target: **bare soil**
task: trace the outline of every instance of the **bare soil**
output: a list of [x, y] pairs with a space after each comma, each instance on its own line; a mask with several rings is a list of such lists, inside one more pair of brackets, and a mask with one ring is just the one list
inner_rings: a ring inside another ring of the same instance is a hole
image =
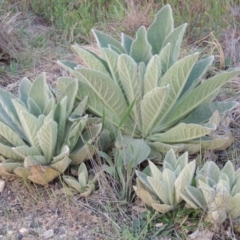
[[102, 216], [94, 214], [90, 209], [86, 199], [78, 199], [78, 196], [66, 196], [60, 189], [62, 185], [58, 182], [52, 184], [47, 187], [43, 187], [35, 186], [29, 183], [25, 184], [17, 180], [12, 181], [8, 181], [4, 190], [0, 196], [0, 239], [18, 240], [51, 239], [57, 240], [60, 239], [77, 239], [81, 240], [102, 239], [107, 239], [103, 237], [98, 237], [99, 228], [99, 224], [108, 224]]

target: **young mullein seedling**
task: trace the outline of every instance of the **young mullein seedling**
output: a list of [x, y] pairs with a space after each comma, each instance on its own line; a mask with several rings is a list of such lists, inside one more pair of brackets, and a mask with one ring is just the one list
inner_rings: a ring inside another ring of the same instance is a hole
[[67, 191], [73, 194], [79, 193], [82, 195], [80, 196], [86, 197], [90, 195], [95, 189], [95, 183], [97, 180], [97, 176], [96, 176], [92, 179], [90, 179], [88, 175], [88, 171], [85, 164], [83, 163], [80, 164], [78, 171], [78, 179], [73, 178], [75, 177], [67, 176], [63, 176], [64, 181], [67, 183], [70, 188], [70, 190], [68, 187]]
[[168, 212], [174, 208], [183, 200], [179, 193], [181, 191], [185, 188], [186, 185], [191, 185], [192, 181], [195, 170], [196, 165], [195, 160], [189, 163], [188, 162], [188, 154], [187, 152], [182, 155], [177, 159], [175, 154], [173, 150], [170, 150], [166, 155], [163, 162], [163, 168], [162, 172], [153, 162], [149, 161], [150, 175], [147, 175], [140, 171], [136, 171], [137, 177], [137, 187], [133, 187], [138, 197], [142, 199], [145, 204], [150, 206], [156, 210], [162, 213]]
[[207, 209], [207, 213], [206, 220], [217, 225], [221, 224], [226, 220], [228, 216], [232, 219], [235, 219], [240, 216], [240, 209], [239, 205], [240, 197], [240, 168], [235, 172], [232, 162], [228, 161], [222, 170], [213, 162], [207, 162], [197, 173], [196, 179], [197, 181], [197, 187], [190, 186], [186, 186], [186, 188], [180, 192], [181, 197], [187, 202], [187, 204], [193, 208], [201, 208], [205, 210]]

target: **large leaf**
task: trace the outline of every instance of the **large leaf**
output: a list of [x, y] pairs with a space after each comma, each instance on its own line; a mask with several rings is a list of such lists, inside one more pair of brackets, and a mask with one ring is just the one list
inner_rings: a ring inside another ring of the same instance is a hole
[[118, 48], [117, 47], [110, 44], [108, 46], [110, 50], [114, 51], [118, 54], [122, 54], [122, 51]]
[[123, 33], [121, 33], [121, 43], [122, 45], [125, 49], [128, 54], [130, 54], [131, 46], [133, 41], [132, 38], [131, 38], [125, 34]]
[[44, 109], [47, 102], [48, 102], [49, 98], [47, 94], [47, 89], [48, 87], [46, 83], [46, 75], [45, 73], [41, 73], [43, 74], [39, 75], [33, 83], [30, 90], [29, 91], [29, 97], [33, 99], [36, 104], [41, 110], [42, 113]]
[[169, 150], [174, 149], [172, 150], [176, 153], [182, 152], [182, 151], [184, 148], [184, 144], [168, 144], [156, 141], [152, 142], [149, 142], [148, 145], [153, 149], [159, 152], [164, 153], [166, 154]]
[[228, 205], [230, 211], [229, 212], [230, 215], [232, 219], [238, 218], [240, 215], [240, 208], [239, 204], [240, 198], [240, 193], [239, 193], [234, 196], [232, 198], [229, 203], [229, 207]]
[[144, 93], [144, 76], [146, 72], [146, 64], [144, 62], [140, 62], [138, 65], [138, 76], [140, 83], [143, 87], [142, 88], [142, 94], [141, 94], [143, 97]]
[[174, 21], [172, 15], [172, 10], [170, 5], [165, 5], [167, 6], [162, 7], [160, 11], [157, 14], [154, 21], [150, 26], [147, 32], [147, 36], [148, 40], [152, 47], [152, 54], [158, 54], [162, 48], [163, 43], [166, 37], [173, 31], [174, 27]]
[[102, 130], [102, 123], [94, 125], [93, 126], [88, 128], [80, 137], [71, 154], [70, 157], [72, 160], [72, 165], [78, 165], [84, 160], [92, 158], [93, 155], [95, 151], [95, 147], [94, 147], [91, 145], [99, 135]]
[[203, 168], [200, 173], [202, 173], [205, 177], [209, 177], [215, 181], [215, 183], [217, 183], [219, 179], [219, 176], [221, 172], [219, 168], [216, 163], [212, 162], [214, 161], [210, 161], [205, 164], [206, 168], [206, 170]]
[[130, 56], [138, 63], [143, 62], [147, 64], [151, 57], [152, 57], [152, 52], [151, 54], [152, 48], [148, 41], [147, 40], [147, 35], [146, 28], [142, 26], [142, 27], [139, 28], [136, 34], [136, 38], [132, 43], [130, 52]]
[[168, 190], [166, 184], [162, 181], [156, 180], [156, 179], [151, 177], [147, 177], [147, 179], [151, 187], [154, 191], [154, 192], [159, 198], [162, 202], [166, 204], [170, 204], [169, 197], [168, 199], [168, 194], [169, 188]]
[[175, 199], [174, 194], [175, 196], [175, 190], [174, 183], [176, 180], [175, 173], [171, 170], [166, 168], [165, 170], [164, 168], [163, 175], [163, 182], [166, 187], [167, 190], [165, 194], [167, 194], [168, 201], [170, 204], [171, 205], [175, 205]]
[[220, 102], [215, 102], [207, 103], [198, 107], [197, 109], [192, 112], [191, 113], [188, 117], [181, 121], [187, 124], [188, 123], [202, 123], [207, 122], [216, 110], [218, 110], [220, 114], [223, 114], [227, 112], [228, 111], [230, 111], [239, 105], [239, 103], [235, 101], [231, 101], [225, 102], [227, 101], [224, 101]]
[[86, 96], [82, 101], [77, 104], [77, 105], [74, 109], [70, 116], [71, 117], [76, 116], [74, 117], [79, 117], [83, 116], [84, 113], [87, 107], [88, 100], [88, 96]]
[[57, 122], [58, 126], [58, 130], [57, 147], [57, 152], [59, 152], [62, 145], [64, 141], [65, 130], [66, 126], [67, 118], [67, 97], [64, 97], [57, 105], [54, 112], [54, 121]]
[[[111, 78], [104, 74], [93, 70], [85, 69], [80, 69], [79, 72], [97, 96], [101, 102], [103, 102], [106, 107], [110, 110], [111, 110], [112, 114], [116, 115], [120, 117], [122, 116], [127, 107], [125, 100], [120, 88], [117, 84], [113, 82]], [[91, 98], [89, 95], [89, 99]], [[81, 84], [80, 87], [81, 89]]]
[[13, 103], [16, 99], [16, 97], [9, 92], [5, 91], [2, 89], [0, 89], [0, 118], [4, 123], [8, 125], [15, 131], [24, 139], [26, 139], [23, 133], [22, 132], [21, 123], [20, 125], [19, 117]]
[[170, 47], [170, 43], [169, 43], [163, 48], [162, 49], [159, 54], [159, 58], [161, 65], [162, 71], [162, 75], [164, 75], [166, 71], [167, 71], [170, 66], [169, 67], [170, 56], [170, 52], [171, 48]]
[[150, 153], [150, 148], [143, 139], [135, 139], [129, 136], [123, 136], [117, 140], [115, 144], [116, 147], [119, 152], [119, 153], [123, 160], [125, 165], [127, 165], [131, 162], [133, 162], [134, 167], [135, 167], [143, 161], [147, 159], [147, 158]]
[[69, 147], [66, 145], [64, 145], [60, 151], [60, 154], [57, 156], [53, 157], [52, 163], [56, 163], [61, 160], [64, 159], [64, 158], [69, 156]]
[[0, 135], [10, 143], [14, 146], [21, 146], [26, 145], [24, 141], [20, 138], [18, 134], [14, 131], [7, 125], [1, 122], [0, 123]]
[[64, 181], [71, 187], [75, 189], [79, 192], [81, 192], [82, 188], [81, 190], [81, 185], [79, 183], [74, 177], [68, 176], [63, 176]]
[[39, 165], [43, 166], [47, 164], [46, 159], [43, 155], [38, 155], [36, 156], [32, 156], [34, 157], [28, 156], [24, 159], [24, 167], [27, 168], [31, 167], [32, 166], [41, 164]]
[[74, 70], [78, 67], [78, 64], [70, 61], [64, 60], [60, 60], [62, 61], [57, 61], [57, 63], [70, 73], [74, 76], [77, 77], [77, 71]]
[[46, 158], [47, 163], [50, 163], [53, 157], [57, 141], [58, 131], [58, 126], [56, 122], [52, 120], [47, 121], [49, 122], [45, 122], [38, 132], [37, 135], [37, 139], [38, 137], [39, 144], [43, 153]]
[[101, 60], [95, 56], [92, 52], [85, 49], [76, 44], [74, 45], [72, 45], [72, 47], [76, 52], [83, 60], [87, 66], [91, 69], [101, 72], [107, 75], [109, 74], [107, 70]]
[[[27, 101], [27, 105], [30, 113], [37, 117], [40, 115], [41, 115], [41, 114], [44, 110], [41, 110], [37, 103], [30, 97], [29, 97]], [[45, 105], [44, 109], [47, 107]]]
[[180, 169], [184, 169], [184, 168], [188, 163], [188, 156], [189, 156], [188, 152], [186, 152], [180, 156], [177, 161], [177, 165], [178, 165], [182, 168]]
[[98, 45], [100, 49], [103, 48], [108, 48], [109, 45], [113, 45], [115, 47], [120, 51], [123, 53], [126, 53], [126, 51], [120, 43], [116, 40], [110, 36], [97, 30], [93, 29], [92, 31], [97, 41]]
[[[2, 89], [0, 89], [0, 102], [2, 106], [9, 116], [14, 122], [16, 124], [17, 124], [18, 118], [18, 116], [12, 101], [14, 99], [16, 99], [16, 97], [9, 92], [5, 91]], [[0, 116], [2, 117], [1, 111], [0, 113], [1, 114]]]
[[96, 149], [95, 148], [95, 147], [87, 145], [88, 144], [82, 144], [84, 145], [80, 148], [79, 146], [77, 150], [75, 150], [70, 156], [71, 161], [72, 159], [71, 165], [78, 165], [82, 163], [84, 161], [90, 159], [92, 159]]
[[0, 144], [0, 155], [4, 156], [6, 158], [14, 160], [23, 160], [23, 158], [14, 152], [12, 148], [1, 143]]
[[181, 47], [182, 40], [187, 26], [187, 24], [184, 24], [174, 29], [165, 39], [163, 43], [162, 47], [165, 47], [169, 42], [170, 44], [170, 53], [169, 66], [173, 65], [177, 60], [179, 56]]
[[150, 136], [151, 141], [156, 141], [168, 143], [180, 143], [189, 141], [198, 138], [202, 137], [210, 133], [214, 130], [216, 130], [216, 129], [215, 125], [211, 124], [207, 124], [204, 126], [199, 125], [195, 124], [188, 124], [180, 123], [180, 124], [163, 133], [157, 133]]
[[19, 113], [20, 120], [25, 134], [27, 138], [29, 143], [33, 146], [38, 148], [39, 147], [39, 143], [37, 137], [37, 133], [40, 128], [40, 124], [41, 124], [37, 118], [31, 114], [27, 112], [20, 110]]
[[160, 82], [160, 87], [164, 87], [165, 86], [170, 85], [170, 89], [168, 97], [165, 102], [164, 107], [162, 110], [161, 116], [159, 117], [157, 125], [155, 126], [155, 130], [157, 131], [162, 127], [158, 125], [160, 125], [162, 121], [173, 107], [181, 93], [182, 90], [185, 84], [193, 66], [196, 61], [198, 57], [198, 54], [194, 54], [186, 57], [180, 60], [173, 65], [165, 74], [162, 78]]
[[182, 200], [180, 194], [179, 196], [179, 192], [183, 191], [187, 185], [191, 185], [192, 181], [196, 166], [196, 164], [195, 160], [186, 165], [183, 169], [180, 174], [177, 178], [174, 184], [175, 185], [176, 193], [176, 202], [178, 203]]
[[54, 110], [56, 105], [55, 104], [55, 99], [53, 98], [49, 100], [45, 107], [44, 112], [43, 110], [43, 115], [47, 116], [45, 115], [48, 115], [52, 110], [53, 112], [53, 108]]
[[51, 167], [62, 173], [66, 172], [65, 171], [69, 166], [71, 162], [71, 159], [67, 156], [66, 156], [60, 160], [56, 162], [51, 164]]
[[151, 170], [151, 174], [154, 179], [162, 181], [163, 179], [162, 173], [156, 165], [150, 161], [148, 161], [150, 170]]
[[4, 122], [6, 124], [12, 128], [22, 139], [27, 140], [24, 134], [23, 134], [20, 122], [16, 119], [14, 117], [10, 111], [9, 111], [5, 105], [4, 108], [1, 102], [0, 105], [0, 121]]
[[224, 166], [221, 171], [221, 173], [225, 173], [228, 177], [229, 179], [229, 183], [232, 184], [233, 184], [233, 182], [235, 178], [235, 170], [233, 165], [231, 161], [227, 161], [227, 162]]
[[13, 177], [15, 177], [13, 173], [14, 173], [14, 171], [17, 167], [21, 167], [22, 165], [22, 163], [18, 162], [6, 161], [1, 163], [0, 164], [0, 176]]
[[87, 185], [88, 179], [88, 172], [85, 164], [84, 162], [80, 164], [78, 171], [78, 180], [81, 186], [84, 187]]
[[20, 100], [24, 103], [27, 108], [27, 105], [28, 95], [32, 85], [32, 82], [27, 78], [23, 78], [20, 83], [19, 86], [18, 92]]
[[210, 56], [197, 62], [194, 66], [190, 74], [182, 92], [180, 96], [180, 97], [184, 95], [186, 92], [191, 90], [201, 79], [207, 71], [211, 65], [214, 59], [214, 57], [212, 56]]
[[[87, 84], [83, 82], [82, 81], [79, 85], [78, 93], [78, 97], [81, 101], [83, 98], [83, 97], [88, 96], [88, 109], [94, 114], [101, 117], [105, 116], [106, 120], [107, 120], [113, 124], [113, 125], [118, 126], [121, 120], [119, 116], [114, 112], [107, 108], [104, 101], [103, 103], [99, 98], [98, 94]], [[117, 101], [116, 104], [121, 104], [120, 101], [118, 102], [118, 99], [113, 99], [113, 101]], [[123, 102], [123, 107], [127, 107], [126, 103]]]
[[127, 55], [124, 54], [119, 57], [118, 64], [118, 69], [120, 77], [120, 80], [127, 98], [129, 105], [133, 103], [135, 100], [135, 103], [132, 110], [133, 114], [134, 122], [138, 124], [139, 128], [141, 125], [140, 120], [141, 122], [139, 108], [140, 101], [142, 97], [142, 87], [140, 83], [140, 81], [138, 81], [137, 70], [137, 65], [133, 60], [132, 58]]
[[208, 205], [213, 203], [213, 202], [215, 198], [216, 194], [213, 188], [212, 188], [205, 183], [200, 180], [197, 182], [199, 183], [199, 187], [201, 190], [204, 196], [205, 200]]
[[187, 185], [185, 188], [186, 189], [178, 192], [178, 193], [185, 202], [191, 207], [195, 209], [199, 208], [200, 206], [203, 210], [205, 208], [206, 204], [204, 197], [202, 193], [199, 189], [192, 186]]
[[240, 70], [230, 70], [225, 72], [224, 72], [213, 77], [209, 79], [193, 90], [175, 105], [170, 114], [168, 115], [166, 123], [164, 123], [165, 127], [170, 126], [174, 123], [185, 117], [195, 109], [201, 105], [202, 104], [206, 103], [206, 100], [209, 100], [209, 96], [210, 97], [217, 91], [228, 81], [235, 76], [240, 73]]
[[158, 56], [156, 55], [154, 56], [153, 56], [147, 66], [146, 72], [144, 76], [144, 95], [153, 89], [157, 87], [162, 73], [160, 61]]
[[215, 150], [213, 149], [223, 150], [230, 146], [232, 144], [233, 140], [231, 133], [224, 136], [217, 136], [213, 139], [214, 138], [203, 137], [199, 139], [196, 139], [190, 142], [195, 143], [201, 144], [201, 148], [204, 149]]
[[28, 179], [35, 183], [42, 185], [46, 185], [52, 181], [53, 180], [60, 175], [60, 172], [50, 167], [38, 165], [34, 165], [30, 167], [29, 166], [31, 173], [28, 177]]
[[171, 149], [171, 151], [170, 149], [166, 155], [165, 155], [163, 163], [163, 169], [166, 169], [167, 168], [173, 171], [174, 171], [178, 164], [178, 160], [177, 159], [176, 154], [175, 154], [173, 149]]
[[135, 171], [138, 178], [137, 179], [137, 183], [139, 184], [138, 187], [143, 188], [146, 190], [147, 190], [154, 193], [154, 189], [151, 186], [148, 180], [148, 176], [144, 173], [137, 170]]
[[76, 80], [74, 78], [66, 77], [59, 77], [57, 80], [57, 87], [59, 91], [60, 89], [60, 92], [66, 91], [64, 90], [74, 81]]
[[67, 107], [66, 112], [67, 116], [69, 116], [72, 110], [74, 105], [75, 99], [78, 89], [78, 82], [75, 78], [66, 88], [63, 92], [62, 91], [58, 99], [58, 100], [60, 103], [62, 99], [67, 98]]
[[14, 170], [14, 174], [15, 174], [20, 177], [26, 180], [31, 173], [31, 171], [27, 168], [25, 168], [21, 166], [20, 167], [16, 167]]
[[118, 56], [119, 56], [116, 52], [112, 50], [107, 48], [103, 48], [102, 50], [104, 57], [104, 58], [106, 61], [108, 65], [111, 75], [111, 76], [116, 83], [119, 84], [119, 75], [117, 69]]
[[165, 213], [172, 210], [173, 208], [174, 210], [174, 206], [166, 205], [168, 204], [163, 204], [153, 203], [152, 205], [153, 209], [154, 209], [159, 212], [164, 213]]
[[134, 186], [133, 187], [136, 194], [146, 205], [151, 206], [153, 202], [154, 203], [155, 202], [149, 192], [141, 188], [138, 188]]
[[157, 87], [147, 93], [144, 97], [141, 103], [142, 126], [142, 130], [143, 136], [148, 136], [151, 131], [154, 127], [156, 123], [161, 118], [162, 112], [162, 110], [168, 97], [170, 89], [170, 85], [163, 87]]
[[24, 146], [20, 146], [18, 147], [12, 148], [14, 152], [24, 159], [24, 158], [28, 156], [32, 156], [32, 157], [34, 156], [41, 155], [41, 152], [37, 149], [39, 148], [33, 147]]
[[69, 129], [66, 137], [65, 138], [65, 144], [69, 146], [70, 152], [73, 150], [79, 138], [79, 134], [81, 134], [87, 123], [88, 119], [88, 115], [86, 115], [79, 121], [77, 121], [73, 123]]

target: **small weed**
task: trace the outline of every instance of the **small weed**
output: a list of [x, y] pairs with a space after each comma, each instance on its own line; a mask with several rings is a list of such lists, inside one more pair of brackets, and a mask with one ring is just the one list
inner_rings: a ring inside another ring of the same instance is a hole
[[19, 66], [18, 62], [17, 62], [13, 60], [10, 62], [9, 70], [11, 75], [15, 75], [17, 71]]
[[46, 36], [42, 35], [36, 35], [38, 36], [34, 37], [30, 43], [31, 45], [31, 47], [36, 48], [42, 48], [46, 47], [46, 45], [47, 41]]

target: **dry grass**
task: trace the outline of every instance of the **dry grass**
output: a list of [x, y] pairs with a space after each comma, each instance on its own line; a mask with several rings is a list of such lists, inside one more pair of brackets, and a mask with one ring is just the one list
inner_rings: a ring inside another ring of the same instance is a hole
[[143, 1], [135, 0], [129, 0], [131, 1], [126, 1], [126, 5], [127, 7], [126, 11], [126, 15], [123, 20], [123, 24], [125, 28], [125, 31], [131, 35], [135, 35], [134, 34], [140, 26], [144, 26], [147, 27], [151, 24], [151, 20], [149, 16], [149, 12], [152, 11], [152, 10], [154, 6], [155, 5], [153, 0], [149, 1], [145, 1], [143, 4]]
[[239, 29], [240, 25], [240, 7], [236, 7], [236, 6], [231, 9], [231, 10], [234, 21], [234, 24], [229, 26], [228, 28], [223, 30], [221, 38], [221, 43], [224, 47], [225, 53], [225, 58], [229, 58], [230, 60], [231, 67], [240, 67], [240, 33]]
[[27, 77], [32, 80], [42, 72], [47, 72], [47, 76], [48, 82], [52, 85], [54, 85], [56, 80], [59, 76], [65, 76], [68, 74], [62, 68], [57, 65], [57, 60], [62, 59], [74, 59], [74, 57], [68, 46], [57, 43], [57, 39], [61, 39], [61, 36], [54, 32], [50, 25], [49, 27], [44, 20], [36, 16], [29, 15], [26, 17], [23, 13], [14, 14], [10, 12], [5, 16], [0, 18], [0, 75], [1, 73], [0, 85], [7, 90], [16, 94], [20, 80], [24, 77]]
[[19, 54], [22, 50], [23, 48], [23, 44], [19, 38], [18, 34], [15, 30], [13, 26], [16, 22], [16, 19], [19, 17], [20, 13], [15, 14], [11, 14], [11, 12], [10, 12], [6, 15], [4, 15], [0, 17], [0, 30], [1, 28], [0, 35], [0, 51], [1, 61], [6, 62], [10, 62], [10, 60], [17, 60], [20, 58]]

